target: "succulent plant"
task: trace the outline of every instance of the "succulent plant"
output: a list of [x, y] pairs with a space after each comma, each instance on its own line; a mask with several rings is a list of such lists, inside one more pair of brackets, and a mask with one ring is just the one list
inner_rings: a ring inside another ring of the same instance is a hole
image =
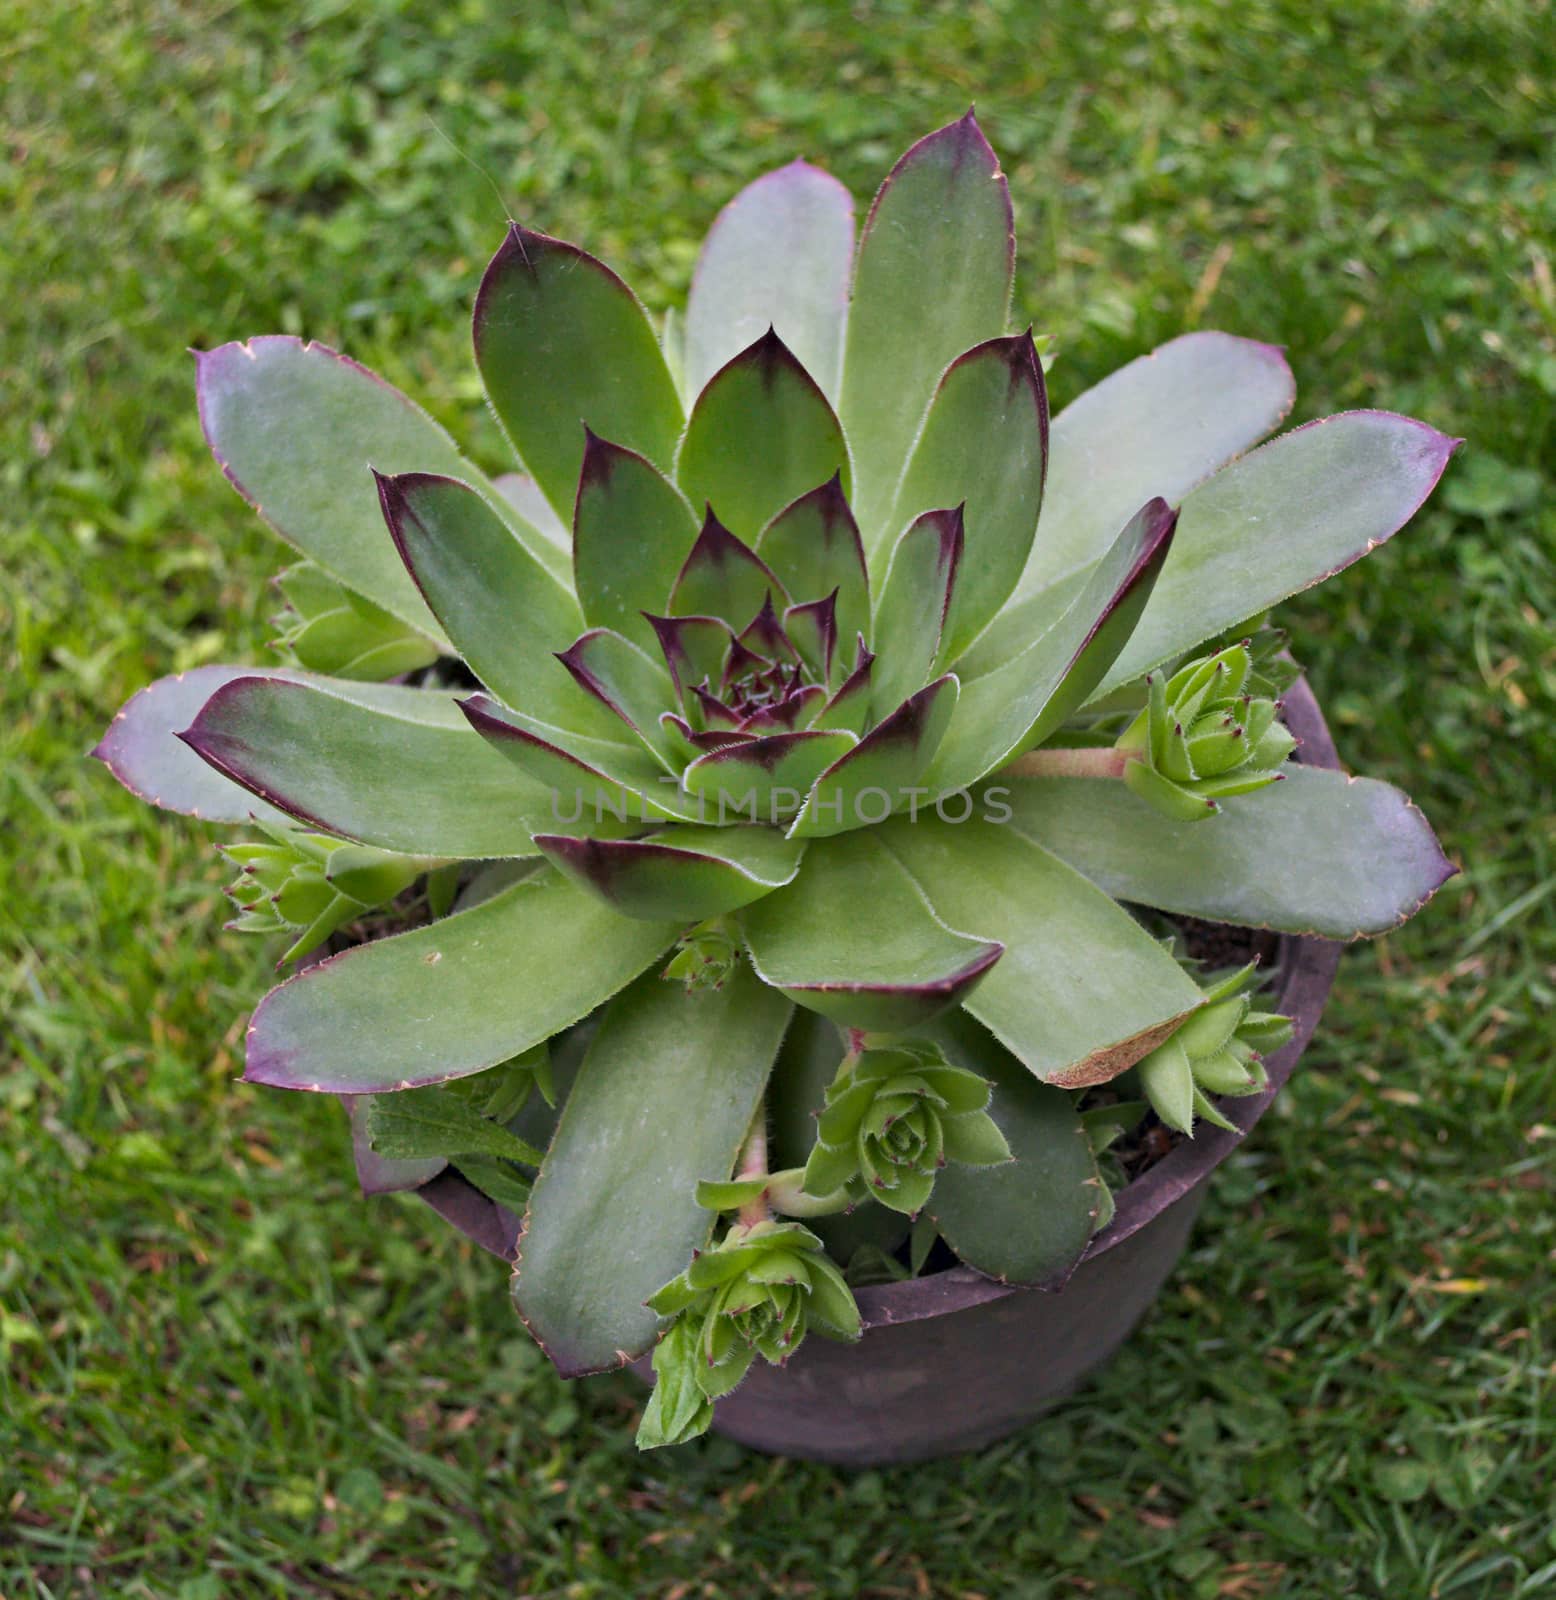
[[[199, 668], [141, 691], [95, 751], [134, 793], [197, 818], [286, 829], [286, 859], [254, 846], [244, 864], [275, 878], [272, 918], [318, 933], [341, 909], [323, 897], [345, 852], [376, 851], [377, 885], [437, 873], [430, 923], [319, 960], [265, 997], [248, 1028], [248, 1081], [348, 1097], [365, 1183], [412, 1187], [453, 1159], [524, 1213], [513, 1295], [525, 1323], [566, 1374], [604, 1370], [662, 1344], [661, 1373], [713, 1352], [717, 1379], [662, 1390], [651, 1434], [679, 1438], [705, 1424], [710, 1396], [749, 1359], [793, 1350], [800, 1308], [848, 1331], [828, 1258], [848, 1235], [888, 1258], [904, 1211], [924, 1210], [915, 1260], [937, 1235], [968, 1265], [1015, 1283], [1061, 1283], [1102, 1215], [1105, 1195], [1076, 1095], [1198, 1035], [1229, 997], [1206, 998], [1132, 908], [1343, 938], [1386, 931], [1420, 906], [1451, 871], [1423, 818], [1395, 788], [1293, 763], [1276, 704], [1287, 673], [1262, 614], [1388, 540], [1429, 495], [1457, 442], [1382, 411], [1344, 412], [1258, 445], [1292, 406], [1291, 374], [1277, 348], [1221, 333], [1190, 333], [1128, 364], [1050, 419], [1042, 340], [1009, 324], [1015, 247], [1007, 181], [971, 113], [912, 146], [884, 181], [855, 244], [853, 201], [838, 182], [800, 161], [757, 179], [722, 211], [700, 254], [684, 317], [657, 327], [617, 274], [578, 246], [511, 224], [475, 296], [474, 351], [487, 398], [524, 471], [488, 478], [412, 400], [330, 348], [271, 335], [197, 356], [200, 416], [221, 469], [308, 565], [287, 574], [289, 665]], [[569, 1063], [550, 1121], [450, 1088], [550, 1042]], [[1204, 1057], [1195, 1092], [1233, 1081], [1224, 1046]], [[706, 1279], [762, 1242], [765, 1276]], [[708, 1251], [729, 1184], [741, 1219]], [[766, 1104], [781, 1165], [767, 1170]], [[772, 1216], [814, 1217], [814, 1236]]]

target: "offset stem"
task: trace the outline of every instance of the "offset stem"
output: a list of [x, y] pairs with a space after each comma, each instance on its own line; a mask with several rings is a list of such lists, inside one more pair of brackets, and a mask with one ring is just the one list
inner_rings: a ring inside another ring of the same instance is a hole
[[1111, 747], [1083, 747], [1079, 748], [1047, 748], [1027, 753], [1006, 765], [1002, 770], [1003, 775], [1043, 777], [1050, 776], [1121, 779], [1128, 761], [1135, 758], [1131, 752]]
[[[758, 1103], [751, 1125], [741, 1149], [736, 1175], [739, 1180], [766, 1176], [768, 1171], [767, 1109], [765, 1094]], [[765, 1193], [740, 1208], [738, 1219], [740, 1225], [749, 1227], [770, 1220], [770, 1211]]]

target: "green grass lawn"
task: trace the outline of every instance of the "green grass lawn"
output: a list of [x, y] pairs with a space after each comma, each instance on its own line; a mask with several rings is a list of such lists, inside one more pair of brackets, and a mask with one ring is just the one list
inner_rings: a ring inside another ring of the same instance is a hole
[[[0, 17], [0, 419], [0, 695], [0, 1596], [183, 1600], [254, 1596], [919, 1597], [1523, 1596], [1556, 1594], [1556, 1045], [1555, 613], [1556, 25], [1537, 0], [1176, 0], [1176, 4], [753, 0], [748, 4], [211, 0], [13, 0]], [[1283, 1101], [1220, 1175], [1188, 1259], [1139, 1334], [1097, 1382], [1035, 1429], [972, 1460], [858, 1475], [751, 1456], [717, 1439], [643, 1458], [630, 1443], [641, 1394], [625, 1374], [570, 1387], [552, 1375], [509, 1311], [502, 1268], [460, 1243], [413, 1199], [358, 1200], [334, 1104], [238, 1085], [243, 1023], [275, 953], [226, 934], [211, 839], [136, 804], [84, 755], [119, 702], [150, 677], [210, 660], [264, 659], [278, 549], [223, 482], [198, 434], [187, 348], [274, 330], [341, 346], [420, 397], [489, 466], [503, 461], [468, 358], [468, 306], [507, 211], [603, 253], [661, 309], [683, 296], [700, 233], [741, 182], [799, 153], [827, 162], [865, 199], [893, 155], [973, 100], [1010, 173], [1022, 246], [1019, 306], [1059, 339], [1056, 402], [1180, 329], [1209, 325], [1285, 343], [1300, 384], [1297, 421], [1358, 404], [1404, 409], [1470, 441], [1427, 510], [1395, 542], [1285, 613], [1348, 760], [1411, 789], [1464, 869], [1416, 924], [1347, 957], [1323, 1031]]]

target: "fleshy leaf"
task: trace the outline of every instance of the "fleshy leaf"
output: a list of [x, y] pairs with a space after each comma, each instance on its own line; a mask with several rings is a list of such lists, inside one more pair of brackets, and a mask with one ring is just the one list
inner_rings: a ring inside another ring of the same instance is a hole
[[1089, 1243], [1104, 1190], [1082, 1123], [1068, 1092], [1034, 1080], [1021, 1064], [963, 1012], [955, 1012], [932, 1025], [929, 1032], [952, 1060], [995, 1081], [989, 1112], [1015, 1160], [979, 1168], [952, 1163], [939, 1175], [928, 1208], [945, 1239], [963, 1262], [998, 1281], [1053, 1286], [1067, 1275]]
[[564, 521], [572, 516], [585, 443], [585, 428], [639, 453], [664, 470], [671, 466], [682, 423], [682, 407], [649, 319], [640, 303], [617, 275], [585, 250], [514, 224], [485, 271], [474, 310], [474, 343], [477, 364], [494, 410], [528, 471]]
[[[892, 513], [880, 535], [888, 538], [927, 508], [964, 504], [966, 546], [938, 663], [953, 664], [998, 612], [1016, 585], [1031, 549], [1042, 501], [1048, 430], [1047, 398], [1040, 365], [1030, 334], [992, 340], [968, 352], [951, 365], [941, 381], [903, 477]], [[866, 545], [873, 564], [885, 547], [878, 542]]]
[[698, 394], [720, 368], [772, 326], [831, 400], [837, 396], [854, 242], [854, 202], [846, 188], [828, 174], [800, 160], [749, 183], [719, 214], [701, 248], [688, 299], [685, 328], [685, 373], [691, 393]]
[[1007, 954], [966, 1002], [967, 1009], [1041, 1079], [1071, 1088], [1108, 1081], [1154, 1047], [1202, 997], [1178, 964], [1129, 914], [1074, 870], [1001, 821], [992, 809], [998, 790], [976, 797], [986, 808], [959, 825], [921, 814], [916, 823], [898, 817], [879, 832], [945, 919], [1007, 945]]
[[247, 675], [218, 687], [180, 738], [215, 769], [298, 820], [344, 838], [406, 854], [454, 858], [534, 855], [529, 830], [546, 822], [549, 798], [469, 732], [451, 695], [378, 686], [373, 699], [341, 693], [329, 680], [311, 683]]
[[625, 915], [651, 920], [699, 921], [739, 908], [794, 880], [805, 846], [767, 827], [687, 827], [672, 827], [643, 839], [613, 841], [556, 835], [537, 835], [536, 844], [560, 869]]
[[846, 340], [840, 411], [855, 457], [855, 509], [869, 550], [884, 524], [901, 471], [937, 383], [948, 364], [972, 346], [1004, 333], [1014, 272], [1013, 220], [1007, 182], [971, 110], [966, 116], [919, 141], [899, 160], [878, 192], [864, 227], [854, 277]]
[[876, 634], [882, 646], [878, 665], [873, 672], [873, 691], [883, 706], [896, 706], [925, 685], [937, 658], [960, 572], [964, 548], [964, 519], [961, 507], [949, 510], [926, 510], [904, 531], [893, 552], [877, 609]]
[[1184, 335], [1120, 368], [1067, 406], [1054, 421], [1050, 436], [1048, 480], [1039, 531], [1016, 595], [1023, 598], [1098, 560], [1136, 507], [1156, 495], [1175, 505], [1196, 486], [1269, 434], [1290, 411], [1295, 393], [1292, 375], [1279, 347], [1208, 330]]
[[722, 525], [710, 509], [676, 580], [668, 608], [673, 616], [714, 616], [737, 628], [758, 612], [769, 597], [775, 604], [786, 604], [789, 598], [782, 583], [745, 543]]
[[1090, 695], [1132, 633], [1147, 602], [1170, 547], [1177, 516], [1159, 499], [1144, 506], [1124, 529], [1068, 608], [1016, 656], [986, 674], [964, 677], [957, 715], [931, 770], [930, 781], [936, 788], [952, 789], [975, 781], [1022, 749], [1032, 747], [1049, 737]]
[[473, 480], [479, 476], [436, 422], [405, 396], [365, 368], [325, 346], [286, 336], [265, 336], [196, 354], [198, 408], [207, 440], [228, 479], [281, 537], [361, 594], [437, 641], [443, 636], [393, 550], [372, 492], [369, 466], [388, 472], [427, 470]]
[[1413, 419], [1379, 411], [1353, 411], [1317, 421], [1277, 438], [1220, 472], [1183, 501], [1173, 548], [1139, 625], [1101, 687], [1102, 691], [1132, 680], [1283, 599], [1343, 570], [1402, 528], [1433, 490], [1458, 442]]
[[[708, 1174], [730, 1172], [778, 1050], [790, 1007], [739, 967], [721, 989], [686, 990], [649, 974], [612, 1003], [593, 1039], [534, 1187], [520, 1242], [513, 1292], [521, 1318], [561, 1372], [571, 1377], [622, 1365], [652, 1345], [660, 1318], [643, 1303], [707, 1244], [715, 1218], [696, 1204], [696, 1183]], [[624, 927], [646, 926], [616, 917]]]
[[310, 968], [271, 991], [255, 1011], [248, 1034], [245, 1080], [284, 1088], [349, 1093], [385, 1092], [467, 1076], [523, 1053], [585, 1016], [652, 963], [675, 938], [675, 926], [625, 919], [551, 869], [542, 869], [473, 907], [427, 926], [352, 949]]
[[674, 695], [671, 682], [663, 665], [618, 633], [598, 627], [585, 633], [556, 658], [584, 691], [633, 731], [666, 765], [668, 771], [676, 770], [665, 754], [667, 747], [659, 717]]
[[696, 515], [680, 491], [648, 459], [589, 433], [587, 437], [573, 520], [573, 565], [579, 602], [590, 625], [609, 627], [646, 643], [643, 613], [662, 613], [697, 531]]
[[485, 685], [506, 703], [554, 720], [569, 716], [583, 732], [608, 732], [612, 724], [595, 706], [572, 695], [553, 658], [558, 642], [576, 636], [584, 623], [577, 603], [564, 581], [542, 565], [477, 493], [454, 479], [417, 472], [376, 478], [383, 514], [400, 555], [461, 656]]
[[447, 1165], [446, 1158], [394, 1159], [381, 1155], [372, 1148], [367, 1131], [368, 1112], [375, 1097], [368, 1095], [343, 1095], [338, 1098], [349, 1117], [354, 1164], [359, 1186], [364, 1196], [407, 1191], [419, 1188], [443, 1171]]
[[957, 932], [942, 920], [894, 855], [865, 830], [812, 844], [797, 881], [743, 910], [740, 925], [758, 975], [798, 1003], [851, 1027], [895, 1031], [911, 1028], [961, 1000], [998, 961], [1005, 947], [998, 942]]
[[854, 735], [843, 730], [803, 731], [770, 735], [711, 751], [691, 764], [682, 775], [683, 787], [704, 806], [700, 819], [720, 824], [741, 819], [772, 824], [789, 818], [796, 812], [819, 775], [855, 746]]
[[838, 473], [827, 482], [801, 496], [777, 514], [757, 538], [756, 552], [799, 603], [809, 603], [835, 591], [838, 636], [845, 641], [870, 632], [870, 596], [863, 545]]
[[587, 826], [588, 833], [597, 834], [608, 817], [623, 827], [660, 820], [698, 820], [697, 807], [679, 795], [673, 780], [647, 748], [581, 736], [504, 708], [490, 698], [477, 695], [456, 703], [461, 713], [486, 742], [541, 790], [543, 812], [531, 819], [538, 832], [557, 832], [559, 827]]
[[[790, 833], [796, 837], [823, 837], [874, 824], [931, 792], [921, 783], [952, 720], [959, 690], [957, 679], [949, 673], [907, 699], [819, 777]], [[827, 721], [828, 711], [818, 721]]]
[[785, 507], [840, 471], [847, 492], [849, 462], [841, 428], [823, 392], [772, 329], [719, 370], [695, 402], [677, 458], [677, 480], [693, 505], [711, 505], [723, 524], [749, 542]]
[[1018, 831], [1070, 863], [1110, 895], [1180, 914], [1236, 924], [1346, 939], [1385, 933], [1409, 918], [1456, 870], [1443, 854], [1424, 815], [1398, 790], [1378, 781], [1288, 763], [1283, 782], [1238, 800], [1210, 823], [1169, 821], [1117, 782], [1096, 779], [1020, 778], [1009, 781], [1014, 818], [1006, 831]]

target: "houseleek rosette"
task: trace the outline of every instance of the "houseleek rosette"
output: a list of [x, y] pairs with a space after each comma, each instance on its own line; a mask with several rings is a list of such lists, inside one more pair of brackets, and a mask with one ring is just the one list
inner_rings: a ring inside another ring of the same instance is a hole
[[[831, 177], [798, 161], [755, 181], [722, 212], [701, 252], [684, 318], [659, 331], [622, 279], [581, 248], [514, 223], [475, 298], [474, 353], [490, 404], [525, 471], [489, 479], [415, 403], [334, 350], [270, 335], [197, 357], [200, 416], [221, 470], [310, 565], [287, 580], [293, 665], [199, 668], [141, 691], [116, 718], [96, 752], [134, 793], [210, 821], [278, 825], [392, 858], [406, 873], [444, 862], [461, 887], [451, 915], [322, 961], [267, 995], [248, 1028], [247, 1080], [361, 1098], [472, 1077], [552, 1040], [581, 1060], [535, 1170], [515, 1266], [518, 1311], [564, 1373], [612, 1368], [650, 1348], [665, 1324], [646, 1300], [712, 1237], [697, 1185], [728, 1180], [763, 1096], [806, 1070], [796, 1015], [823, 1019], [826, 1084], [862, 1030], [894, 1050], [950, 1028], [971, 1072], [996, 1082], [988, 1111], [1014, 1160], [945, 1170], [934, 1187], [935, 1222], [964, 1262], [1014, 1282], [1061, 1281], [1098, 1216], [1096, 1165], [1067, 1092], [1126, 1072], [1211, 1004], [1124, 904], [1344, 939], [1395, 927], [1450, 871], [1422, 817], [1390, 786], [1286, 763], [1276, 715], [1239, 693], [1226, 630], [1351, 564], [1410, 520], [1456, 443], [1404, 416], [1346, 412], [1259, 444], [1292, 405], [1291, 375], [1277, 348], [1218, 333], [1189, 334], [1122, 368], [1051, 419], [1037, 344], [1008, 317], [1015, 258], [1007, 183], [971, 114], [912, 147], [887, 177], [855, 242], [853, 201]], [[971, 1131], [934, 1075], [916, 1069], [910, 1108], [837, 1144], [907, 1203], [932, 1152]], [[1121, 705], [1145, 721], [1090, 769], [1101, 711]], [[433, 658], [414, 685], [369, 681]], [[764, 1340], [797, 1302], [771, 1295]], [[755, 1303], [734, 1317], [758, 1351]], [[407, 1184], [430, 1170], [404, 1155]]]

